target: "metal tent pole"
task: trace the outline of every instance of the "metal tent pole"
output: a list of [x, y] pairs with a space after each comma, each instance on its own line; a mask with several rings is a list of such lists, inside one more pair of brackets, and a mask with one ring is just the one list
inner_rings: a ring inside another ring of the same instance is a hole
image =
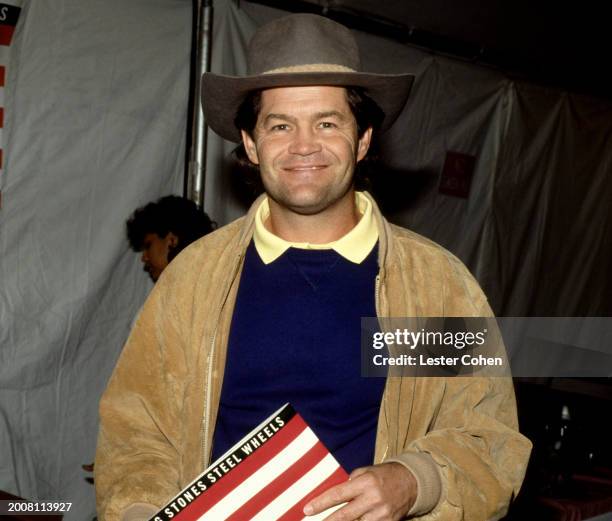
[[188, 165], [185, 182], [185, 196], [196, 203], [202, 209], [204, 205], [204, 192], [205, 180], [207, 128], [205, 124], [200, 98], [201, 94], [201, 78], [203, 73], [209, 70], [211, 45], [212, 41], [212, 22], [213, 0], [194, 0], [194, 39], [195, 45], [192, 72], [192, 98], [190, 118], [191, 138]]

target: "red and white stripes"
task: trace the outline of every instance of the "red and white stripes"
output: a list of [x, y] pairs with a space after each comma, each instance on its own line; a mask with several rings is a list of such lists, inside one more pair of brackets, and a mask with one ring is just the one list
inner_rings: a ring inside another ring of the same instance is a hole
[[0, 2], [0, 190], [2, 189], [3, 183], [4, 161], [4, 140], [3, 136], [4, 120], [5, 97], [4, 93], [6, 78], [6, 69], [9, 59], [9, 48], [21, 10], [21, 1], [12, 0], [8, 1]]
[[154, 521], [208, 521], [231, 520], [278, 521], [318, 520], [330, 515], [333, 509], [320, 515], [305, 518], [303, 508], [306, 503], [325, 490], [348, 479], [347, 474], [300, 416], [288, 404], [269, 418], [215, 462], [198, 478], [154, 517]]

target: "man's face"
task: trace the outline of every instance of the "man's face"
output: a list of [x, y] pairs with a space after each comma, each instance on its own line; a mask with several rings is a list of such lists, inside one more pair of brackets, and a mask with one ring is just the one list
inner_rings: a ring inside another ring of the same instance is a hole
[[155, 283], [168, 264], [168, 252], [171, 247], [175, 247], [177, 243], [177, 237], [170, 231], [164, 238], [155, 233], [148, 233], [144, 236], [141, 260], [144, 265], [144, 269], [149, 275]]
[[352, 183], [355, 166], [367, 153], [371, 135], [371, 129], [365, 132], [361, 139], [358, 138], [356, 122], [347, 101], [346, 90], [342, 87], [320, 86], [270, 88], [262, 92], [261, 107], [253, 137], [242, 131], [245, 148], [251, 161], [259, 166], [263, 184], [268, 195], [281, 209], [303, 215], [312, 215], [322, 213], [345, 198], [352, 196]]

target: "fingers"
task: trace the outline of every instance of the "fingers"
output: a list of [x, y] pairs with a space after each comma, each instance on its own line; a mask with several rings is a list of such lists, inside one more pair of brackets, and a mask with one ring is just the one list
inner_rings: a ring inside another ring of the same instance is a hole
[[351, 482], [355, 484], [355, 488], [358, 494], [351, 502], [328, 517], [325, 521], [388, 521], [392, 519], [392, 509], [385, 499], [381, 480], [377, 475], [374, 467], [363, 467], [355, 470], [350, 476]]
[[304, 508], [304, 514], [309, 515], [317, 514], [337, 505], [347, 502], [353, 499], [358, 493], [357, 489], [352, 481], [348, 481], [339, 485], [337, 485], [327, 490], [306, 504]]
[[[324, 521], [354, 521], [362, 519], [366, 519], [370, 520], [370, 517], [365, 518], [366, 514], [370, 516], [369, 506], [365, 498], [358, 498], [353, 500], [334, 512], [330, 516], [326, 517]], [[371, 521], [376, 521], [377, 517], [373, 517]]]
[[382, 503], [372, 505], [367, 497], [361, 497], [352, 501], [336, 511], [323, 521], [388, 521], [393, 519], [391, 509]]
[[309, 502], [304, 508], [304, 512], [307, 516], [321, 513], [335, 506], [342, 505], [337, 510], [327, 517], [325, 521], [393, 521], [402, 519], [416, 498], [416, 486], [412, 486], [413, 475], [404, 467], [396, 463], [386, 463], [357, 469], [351, 473], [348, 481], [327, 490]]
[[332, 507], [346, 503], [348, 503], [325, 519], [327, 521], [353, 521], [358, 519], [370, 510], [372, 501], [376, 495], [376, 491], [372, 490], [373, 482], [375, 478], [369, 470], [372, 467], [363, 467], [353, 471], [349, 477], [349, 481], [331, 488], [312, 500], [305, 507], [303, 512], [307, 515], [312, 515], [320, 513]]

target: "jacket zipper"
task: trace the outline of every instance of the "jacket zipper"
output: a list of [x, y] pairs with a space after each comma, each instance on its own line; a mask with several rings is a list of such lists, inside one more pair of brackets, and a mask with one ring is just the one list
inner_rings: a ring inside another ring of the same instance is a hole
[[211, 393], [211, 384], [213, 356], [218, 324], [218, 321], [211, 340], [207, 372], [207, 378], [205, 386], [205, 406], [202, 424], [202, 436], [203, 454], [202, 458], [203, 462], [203, 468], [206, 468], [208, 457], [208, 442], [209, 428], [208, 415], [210, 407]]
[[203, 452], [202, 457], [203, 468], [207, 468], [208, 459], [208, 455], [210, 448], [208, 445], [208, 438], [210, 430], [209, 423], [209, 416], [212, 388], [211, 384], [215, 345], [219, 322], [222, 313], [241, 263], [242, 257], [242, 253], [238, 255], [238, 261], [235, 266], [232, 277], [218, 314], [218, 319], [216, 322], [210, 345], [207, 372], [205, 386], [205, 403], [202, 422], [202, 427], [200, 432], [202, 436], [202, 448]]
[[[381, 318], [380, 305], [380, 290], [381, 278], [380, 273], [376, 275], [375, 286], [375, 305], [377, 317]], [[385, 403], [381, 403], [381, 407], [383, 407], [385, 421], [387, 432], [389, 432], [388, 418], [387, 416]], [[389, 447], [388, 440], [384, 452], [381, 457], [381, 461], [384, 461], [388, 453]], [[383, 395], [384, 398], [384, 392]]]
[[380, 316], [379, 294], [380, 292], [380, 276], [381, 275], [377, 274], [375, 282], [375, 309], [378, 316]]

